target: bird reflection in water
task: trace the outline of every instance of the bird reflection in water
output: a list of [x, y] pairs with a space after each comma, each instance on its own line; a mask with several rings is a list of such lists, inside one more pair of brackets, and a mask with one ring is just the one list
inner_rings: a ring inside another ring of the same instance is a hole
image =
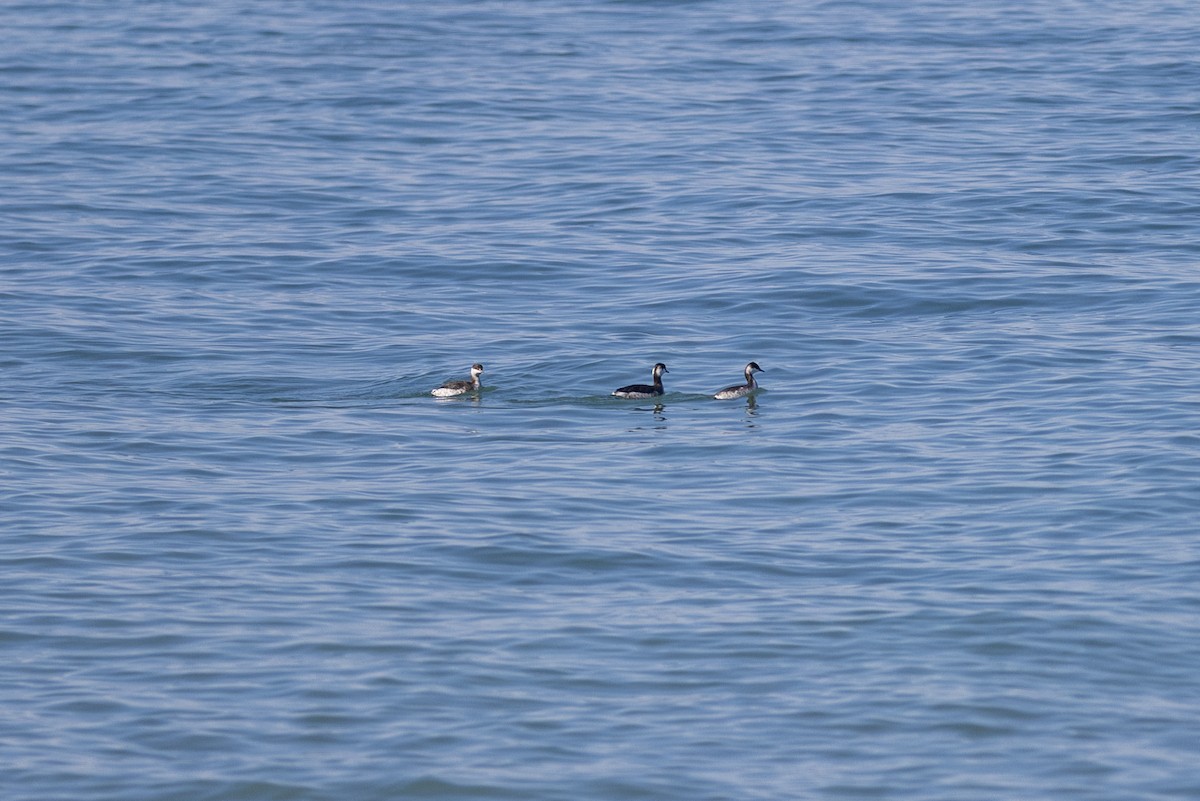
[[[667, 417], [664, 412], [665, 406], [662, 404], [656, 404], [652, 407], [637, 407], [635, 411], [648, 411], [652, 412], [656, 424], [652, 427], [657, 430], [666, 430]], [[635, 426], [631, 431], [641, 430], [649, 427], [647, 426]]]
[[746, 397], [746, 425], [750, 428], [756, 428], [759, 424], [754, 420], [757, 416], [757, 402], [753, 394]]

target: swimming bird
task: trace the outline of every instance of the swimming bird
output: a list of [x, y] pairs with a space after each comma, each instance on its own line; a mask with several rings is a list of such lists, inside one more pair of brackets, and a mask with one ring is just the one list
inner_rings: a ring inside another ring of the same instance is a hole
[[625, 398], [646, 398], [660, 396], [664, 394], [661, 375], [669, 371], [664, 363], [659, 362], [654, 365], [652, 374], [653, 380], [653, 385], [645, 385], [639, 384], [624, 386], [612, 392], [613, 396]]
[[746, 380], [745, 384], [731, 386], [723, 389], [716, 393], [713, 397], [722, 400], [739, 398], [750, 394], [758, 388], [753, 373], [765, 371], [756, 363], [752, 361], [746, 365], [744, 373]]
[[432, 390], [430, 394], [440, 397], [451, 397], [478, 390], [482, 387], [479, 375], [484, 372], [483, 364], [475, 363], [470, 370], [471, 380], [448, 380], [439, 387]]

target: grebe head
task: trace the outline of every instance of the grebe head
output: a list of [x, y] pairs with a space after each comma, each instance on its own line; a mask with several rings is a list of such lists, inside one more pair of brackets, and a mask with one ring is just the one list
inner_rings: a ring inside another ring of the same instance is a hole
[[474, 363], [471, 367], [470, 373], [473, 378], [484, 372], [484, 368], [482, 364], [478, 363]]
[[656, 377], [661, 376], [662, 373], [669, 373], [669, 371], [664, 363], [659, 362], [654, 365], [653, 371], [653, 375]]
[[750, 362], [745, 369], [747, 375], [756, 372], [766, 372], [755, 362]]

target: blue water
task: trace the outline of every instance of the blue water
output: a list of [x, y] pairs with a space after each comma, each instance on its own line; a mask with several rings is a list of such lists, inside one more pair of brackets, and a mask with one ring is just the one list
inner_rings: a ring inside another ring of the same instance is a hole
[[[878, 799], [963, 801], [1200, 799], [1200, 47], [1200, 8], [1190, 2], [569, 2], [163, 2], [0, 4], [0, 744], [0, 793], [6, 801], [516, 799], [520, 801]], [[488, 367], [480, 395], [438, 401], [428, 391], [480, 360]], [[670, 366], [660, 403], [612, 399], [613, 387], [646, 381], [658, 360]], [[754, 400], [712, 401], [753, 359], [766, 369]]]

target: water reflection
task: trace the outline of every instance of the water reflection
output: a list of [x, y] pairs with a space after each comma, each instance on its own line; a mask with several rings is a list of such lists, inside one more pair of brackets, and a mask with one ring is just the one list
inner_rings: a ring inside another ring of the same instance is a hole
[[465, 403], [469, 402], [475, 406], [481, 405], [482, 399], [482, 394], [478, 391], [452, 396], [435, 396], [435, 401], [441, 403]]
[[[657, 403], [652, 407], [637, 407], [635, 411], [650, 411], [653, 415], [656, 425], [652, 427], [657, 430], [662, 430], [666, 428], [667, 418], [664, 411], [665, 407], [662, 403]], [[631, 431], [641, 430], [647, 428], [647, 426], [635, 426]]]

